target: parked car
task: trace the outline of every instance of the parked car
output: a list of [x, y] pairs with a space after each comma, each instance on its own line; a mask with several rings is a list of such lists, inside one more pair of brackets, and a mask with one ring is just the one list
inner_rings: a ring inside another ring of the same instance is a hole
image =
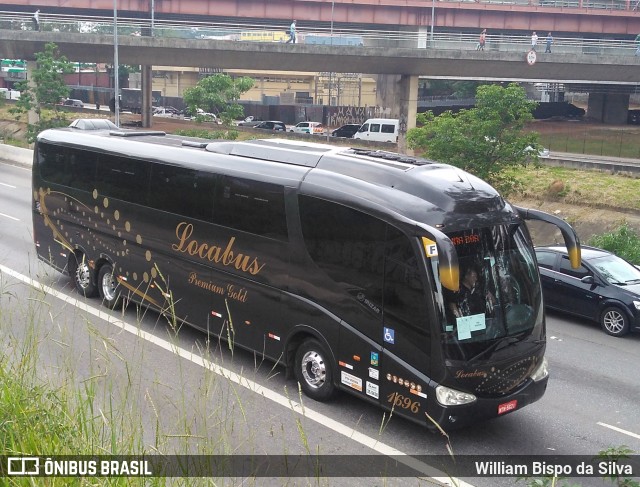
[[253, 127], [256, 129], [276, 131], [281, 131], [286, 132], [286, 126], [284, 122], [278, 121], [264, 121]]
[[[538, 157], [541, 158], [548, 158], [550, 157], [550, 153], [549, 149], [543, 147], [539, 147], [538, 152]], [[527, 146], [524, 150], [524, 152], [528, 155], [534, 155], [536, 150], [533, 146]]]
[[571, 267], [566, 247], [558, 246], [540, 246], [535, 249], [542, 281], [545, 307], [587, 318], [598, 322], [606, 333], [615, 336], [622, 336], [631, 330], [640, 331], [640, 269], [623, 259], [608, 251], [592, 247], [582, 246], [582, 264], [577, 270]]
[[358, 131], [361, 125], [359, 124], [345, 124], [331, 132], [331, 135], [337, 137], [349, 138], [353, 138], [354, 134]]
[[305, 122], [300, 122], [290, 129], [290, 132], [296, 133], [317, 134], [322, 134], [324, 131], [324, 127], [321, 123], [317, 122], [303, 121]]
[[66, 98], [62, 104], [65, 106], [70, 106], [79, 108], [83, 108], [84, 104], [81, 100], [77, 99], [74, 99]]
[[160, 106], [158, 107], [154, 107], [153, 110], [153, 115], [155, 116], [166, 117], [176, 117], [180, 115], [180, 111], [177, 109], [173, 107], [170, 106], [166, 107]]
[[96, 118], [92, 119], [76, 119], [68, 126], [75, 129], [84, 130], [118, 130], [118, 126], [109, 120], [107, 119]]
[[250, 127], [254, 127], [258, 125], [263, 122], [263, 120], [257, 117], [252, 116], [248, 116], [242, 121], [238, 123], [238, 126]]

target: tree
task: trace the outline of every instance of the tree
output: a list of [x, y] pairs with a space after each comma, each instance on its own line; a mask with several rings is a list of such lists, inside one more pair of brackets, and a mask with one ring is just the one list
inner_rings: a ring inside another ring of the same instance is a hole
[[527, 99], [524, 89], [513, 83], [505, 87], [494, 85], [480, 85], [476, 92], [476, 108], [463, 110], [458, 113], [446, 112], [436, 117], [430, 112], [418, 115], [417, 120], [422, 126], [409, 130], [407, 136], [408, 147], [422, 151], [427, 157], [459, 167], [487, 181], [503, 193], [507, 194], [515, 189], [515, 179], [504, 170], [511, 167], [524, 166], [532, 162], [537, 163], [539, 146], [537, 133], [523, 133], [524, 126], [533, 119], [532, 113], [537, 103]]
[[244, 112], [242, 106], [236, 102], [242, 94], [250, 90], [254, 83], [254, 79], [247, 77], [243, 77], [234, 79], [226, 74], [219, 73], [205, 78], [199, 81], [196, 86], [185, 90], [183, 97], [185, 103], [193, 114], [196, 114], [198, 109], [217, 115], [223, 122], [230, 123], [235, 119], [242, 118]]
[[27, 140], [33, 143], [38, 133], [47, 128], [63, 126], [68, 124], [65, 113], [59, 110], [59, 101], [69, 95], [69, 89], [65, 83], [63, 75], [74, 72], [74, 65], [58, 52], [56, 43], [46, 43], [44, 51], [36, 54], [36, 67], [30, 74], [33, 82], [31, 85], [27, 80], [17, 83], [17, 87], [21, 94], [15, 105], [9, 112], [19, 117], [33, 109], [38, 116], [38, 122], [28, 125]]

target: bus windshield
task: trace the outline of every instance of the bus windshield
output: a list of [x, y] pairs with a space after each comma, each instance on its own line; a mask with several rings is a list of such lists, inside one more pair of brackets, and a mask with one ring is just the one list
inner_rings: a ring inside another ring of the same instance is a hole
[[453, 243], [458, 254], [460, 270], [460, 288], [457, 293], [441, 288], [443, 315], [441, 335], [446, 358], [454, 360], [469, 360], [484, 353], [488, 347], [493, 347], [505, 337], [516, 337], [522, 339], [535, 333], [537, 337], [542, 331], [542, 303], [538, 272], [529, 237], [523, 231], [517, 223], [480, 229], [475, 229], [447, 234]]

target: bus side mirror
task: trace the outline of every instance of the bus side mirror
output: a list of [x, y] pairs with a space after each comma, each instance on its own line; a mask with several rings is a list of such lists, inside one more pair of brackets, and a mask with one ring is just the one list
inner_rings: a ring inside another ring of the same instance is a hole
[[449, 238], [443, 233], [438, 230], [421, 224], [419, 230], [422, 233], [428, 233], [429, 237], [422, 236], [421, 238], [424, 251], [427, 258], [438, 258], [439, 279], [443, 287], [451, 291], [455, 292], [459, 291], [460, 282], [459, 275], [459, 267], [457, 253], [453, 244]]

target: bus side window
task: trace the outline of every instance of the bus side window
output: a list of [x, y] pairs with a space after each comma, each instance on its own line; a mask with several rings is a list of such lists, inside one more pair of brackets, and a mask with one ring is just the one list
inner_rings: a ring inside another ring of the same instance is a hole
[[288, 237], [284, 199], [284, 187], [276, 184], [228, 176], [222, 176], [219, 181], [215, 193], [213, 223], [246, 232], [267, 237], [287, 241]]
[[59, 184], [68, 185], [68, 176], [66, 172], [65, 161], [66, 157], [64, 147], [42, 143], [38, 143], [38, 165], [42, 179], [49, 182]]
[[342, 290], [358, 301], [364, 309], [381, 319], [382, 315], [382, 288], [386, 223], [376, 218], [361, 212], [338, 204], [315, 198], [302, 195], [299, 199], [303, 237], [309, 254], [317, 266], [329, 276]]
[[109, 155], [111, 154], [100, 154], [99, 159], [97, 175], [97, 184], [99, 194], [127, 201], [131, 203], [143, 205], [147, 203], [147, 192], [149, 184], [150, 168], [151, 164], [147, 161], [131, 158]]
[[152, 169], [149, 197], [149, 205], [157, 209], [205, 221], [211, 221], [213, 213], [213, 196], [215, 188], [216, 175], [209, 173], [201, 172], [191, 169], [161, 164], [155, 164]]
[[97, 153], [89, 151], [41, 143], [38, 148], [38, 152], [40, 172], [41, 177], [46, 181], [70, 187], [87, 191], [92, 191], [95, 187], [95, 183], [97, 159]]

